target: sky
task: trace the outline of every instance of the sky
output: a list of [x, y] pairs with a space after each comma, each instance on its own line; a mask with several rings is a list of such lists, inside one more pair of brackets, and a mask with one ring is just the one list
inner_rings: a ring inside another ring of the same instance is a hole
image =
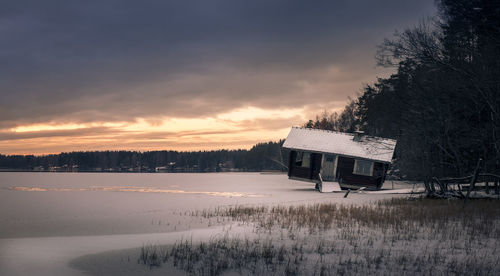
[[355, 97], [363, 87], [390, 73], [392, 69], [377, 67], [375, 59], [376, 47], [398, 30], [413, 26], [425, 18], [436, 15], [434, 0], [337, 0], [320, 1], [272, 0], [190, 0], [168, 1], [152, 0], [134, 1], [122, 0], [92, 1], [10, 0], [0, 2], [0, 154], [42, 154], [90, 150], [177, 150], [181, 151], [249, 148], [259, 142], [275, 141], [285, 138], [291, 126], [300, 125], [324, 111], [341, 111], [350, 97]]

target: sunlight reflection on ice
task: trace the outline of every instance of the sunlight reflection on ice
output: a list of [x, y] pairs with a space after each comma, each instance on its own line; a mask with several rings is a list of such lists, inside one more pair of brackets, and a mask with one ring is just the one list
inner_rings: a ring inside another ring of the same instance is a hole
[[39, 192], [43, 192], [54, 191], [58, 192], [79, 191], [95, 191], [118, 192], [127, 192], [150, 193], [161, 193], [184, 194], [198, 194], [214, 196], [227, 197], [266, 197], [270, 195], [258, 194], [251, 194], [239, 192], [227, 192], [193, 191], [176, 190], [168, 189], [164, 189], [149, 187], [136, 187], [114, 186], [91, 186], [87, 188], [46, 188], [34, 187], [18, 186], [16, 187], [12, 187], [9, 189], [18, 191]]

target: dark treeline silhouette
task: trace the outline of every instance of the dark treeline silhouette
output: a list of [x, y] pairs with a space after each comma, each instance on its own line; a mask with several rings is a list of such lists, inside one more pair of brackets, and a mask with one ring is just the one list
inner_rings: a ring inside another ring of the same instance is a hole
[[426, 20], [416, 26], [394, 34], [392, 38], [386, 40], [379, 46], [377, 57], [379, 65], [396, 67], [396, 72], [387, 78], [381, 78], [375, 83], [364, 88], [357, 99], [351, 101], [340, 115], [324, 113], [304, 126], [342, 131], [364, 130], [367, 134], [397, 139], [398, 143], [395, 155], [396, 159], [393, 167], [403, 175], [411, 178], [426, 179], [435, 176], [451, 176], [471, 174], [480, 158], [483, 160], [481, 170], [500, 174], [500, 1], [482, 0], [437, 0], [438, 17]]
[[0, 155], [0, 169], [7, 170], [34, 171], [100, 171], [123, 172], [205, 172], [228, 171], [254, 171], [277, 170], [287, 170], [282, 164], [287, 164], [287, 154], [281, 147], [283, 140], [277, 142], [258, 143], [249, 150], [225, 150], [186, 152], [172, 151], [150, 151], [146, 152], [128, 151], [99, 151], [73, 152], [38, 156], [30, 155]]

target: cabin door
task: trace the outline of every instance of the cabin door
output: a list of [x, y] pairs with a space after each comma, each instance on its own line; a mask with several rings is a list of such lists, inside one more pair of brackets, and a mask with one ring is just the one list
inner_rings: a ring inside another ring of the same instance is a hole
[[337, 157], [336, 155], [328, 154], [323, 154], [322, 167], [322, 172], [321, 174], [324, 181], [334, 181], [335, 179], [336, 163]]

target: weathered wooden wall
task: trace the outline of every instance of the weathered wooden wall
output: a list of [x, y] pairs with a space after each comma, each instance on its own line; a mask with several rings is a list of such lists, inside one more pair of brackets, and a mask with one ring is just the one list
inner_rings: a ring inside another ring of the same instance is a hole
[[297, 153], [296, 151], [290, 151], [289, 166], [288, 177], [294, 177], [301, 178], [311, 180], [317, 180], [321, 168], [321, 164], [322, 154], [314, 153], [311, 154], [311, 160], [310, 167], [308, 168], [297, 166], [295, 164], [295, 160]]
[[341, 181], [342, 184], [359, 186], [360, 187], [365, 187], [369, 189], [378, 189], [382, 184], [385, 176], [386, 170], [386, 166], [382, 163], [375, 162], [373, 170], [373, 176], [369, 176], [353, 174], [355, 159], [347, 157], [339, 156], [337, 168], [337, 173], [336, 178]]
[[[344, 185], [350, 185], [360, 187], [365, 187], [372, 190], [379, 189], [383, 183], [387, 169], [387, 164], [375, 162], [373, 170], [373, 176], [368, 176], [353, 174], [354, 165], [355, 159], [347, 157], [339, 156], [337, 167], [336, 180], [341, 182]], [[319, 175], [321, 168], [322, 154], [318, 153], [311, 153], [311, 163], [309, 168], [296, 166], [295, 159], [298, 151], [290, 151], [289, 166], [288, 176], [292, 178], [298, 178], [311, 181], [315, 181], [319, 179]]]

